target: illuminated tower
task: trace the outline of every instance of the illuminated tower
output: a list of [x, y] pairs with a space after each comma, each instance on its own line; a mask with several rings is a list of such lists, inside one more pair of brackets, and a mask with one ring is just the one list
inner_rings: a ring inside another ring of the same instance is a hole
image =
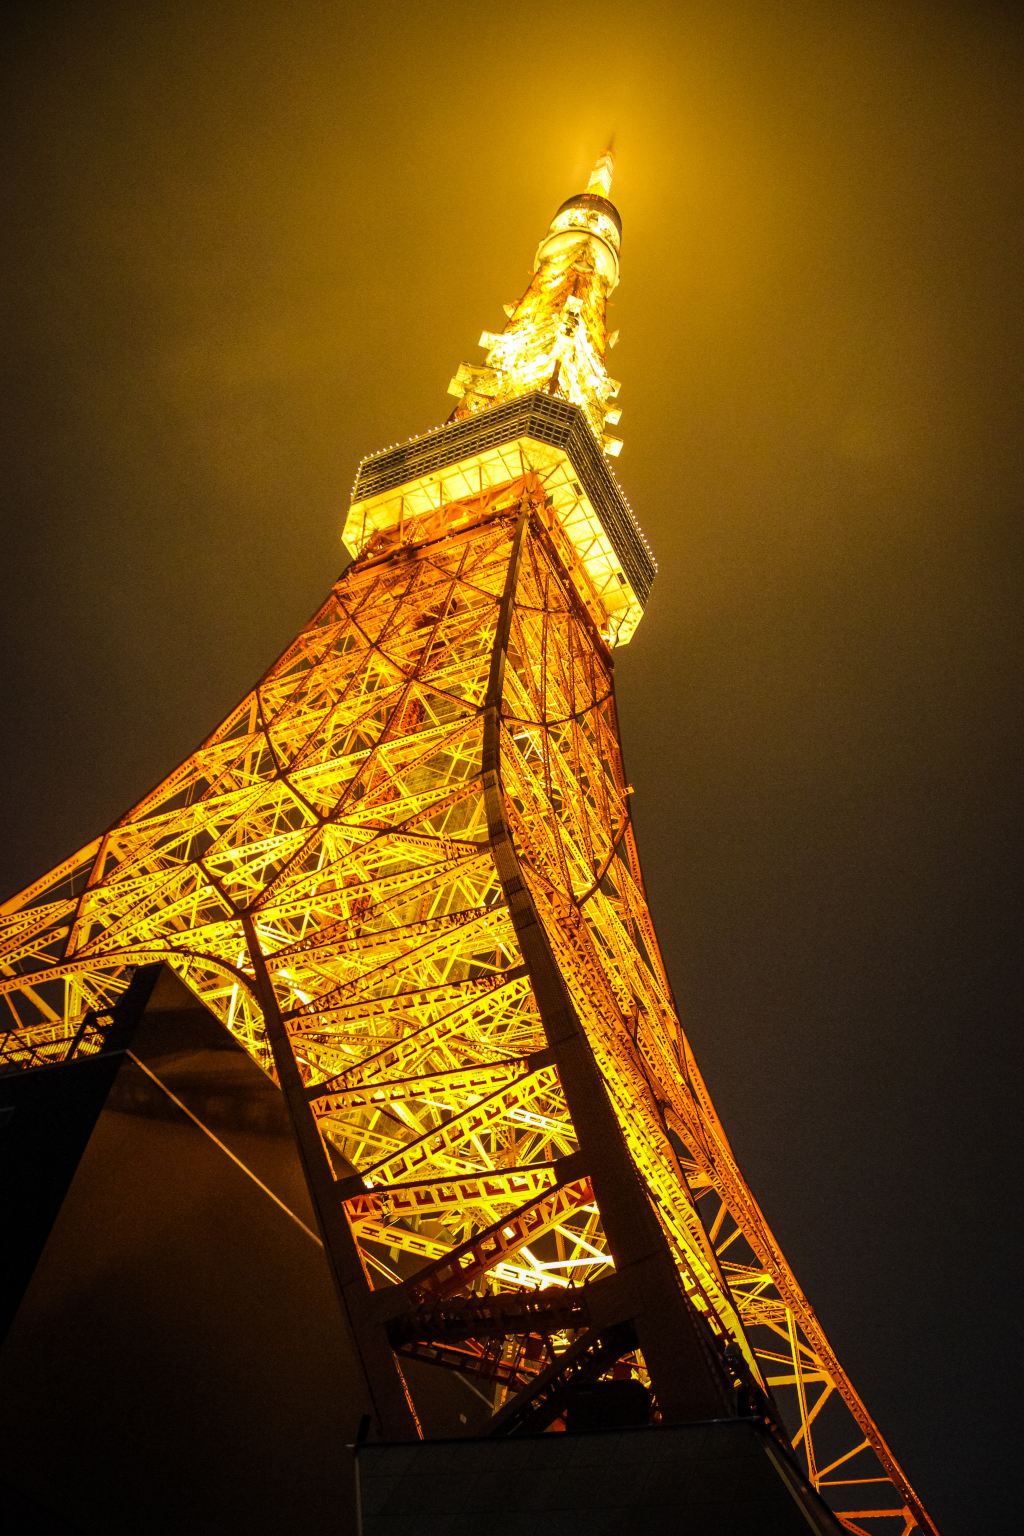
[[652, 586], [654, 559], [606, 460], [617, 453], [618, 386], [607, 374], [607, 302], [618, 281], [621, 228], [605, 154], [584, 191], [561, 205], [540, 245], [530, 283], [501, 334], [484, 334], [485, 365], [460, 367], [450, 387], [459, 400], [447, 424], [360, 464], [343, 537], [355, 557], [318, 612], [246, 698], [188, 760], [103, 835], [4, 905], [0, 932], [5, 1068], [16, 1072], [99, 1050], [135, 967], [164, 961], [282, 1088], [340, 1298], [358, 1345], [365, 1398], [384, 1437], [415, 1435], [418, 1415], [402, 1369], [409, 1357], [476, 1377], [493, 1402], [496, 1434], [560, 1427], [582, 1385], [615, 1377], [664, 1419], [701, 1419], [754, 1408], [788, 1438], [807, 1476], [854, 1533], [935, 1530], [836, 1358], [739, 1171], [679, 1023], [643, 892], [616, 722], [612, 651], [631, 640]]

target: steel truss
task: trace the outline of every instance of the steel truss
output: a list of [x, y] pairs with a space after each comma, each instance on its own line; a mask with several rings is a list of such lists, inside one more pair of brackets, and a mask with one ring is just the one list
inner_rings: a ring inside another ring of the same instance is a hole
[[385, 1434], [415, 1433], [416, 1418], [399, 1364], [407, 1355], [479, 1374], [494, 1394], [497, 1433], [558, 1422], [572, 1380], [627, 1369], [650, 1386], [663, 1417], [730, 1412], [734, 1385], [778, 1419], [806, 1473], [854, 1534], [935, 1530], [836, 1358], [739, 1171], [679, 1023], [642, 886], [621, 759], [610, 652], [553, 530], [543, 476], [530, 472], [375, 538], [282, 657], [193, 755], [100, 838], [3, 906], [0, 928], [5, 1068], [17, 1071], [103, 1048], [104, 1021], [138, 964], [165, 961], [284, 1090], [339, 1292], [357, 1337], [368, 1391]]

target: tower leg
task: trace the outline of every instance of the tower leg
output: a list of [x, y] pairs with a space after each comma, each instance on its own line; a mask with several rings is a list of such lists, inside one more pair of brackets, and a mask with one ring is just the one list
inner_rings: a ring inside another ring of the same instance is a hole
[[247, 913], [242, 920], [254, 973], [256, 989], [280, 1087], [291, 1118], [299, 1154], [340, 1305], [350, 1325], [363, 1372], [365, 1388], [380, 1437], [391, 1440], [416, 1439], [420, 1426], [398, 1365], [383, 1329], [370, 1312], [370, 1292], [356, 1244], [339, 1203], [332, 1172], [309, 1108], [304, 1089], [252, 918]]
[[518, 521], [495, 638], [484, 727], [483, 779], [492, 853], [577, 1136], [581, 1158], [589, 1174], [622, 1289], [662, 1414], [673, 1419], [716, 1417], [732, 1412], [732, 1391], [707, 1329], [686, 1299], [669, 1248], [629, 1152], [592, 1051], [532, 897], [507, 818], [501, 772], [501, 728], [503, 689], [513, 610], [531, 513], [524, 509]]

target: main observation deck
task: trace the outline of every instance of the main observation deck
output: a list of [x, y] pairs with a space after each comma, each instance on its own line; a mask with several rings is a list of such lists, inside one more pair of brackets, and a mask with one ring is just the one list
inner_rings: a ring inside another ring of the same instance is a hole
[[342, 539], [355, 556], [363, 552], [377, 534], [394, 528], [532, 472], [540, 479], [552, 514], [584, 572], [587, 598], [610, 645], [627, 644], [643, 613], [657, 568], [652, 552], [599, 447], [582, 409], [564, 400], [534, 392], [451, 423], [397, 447], [366, 457], [358, 469]]

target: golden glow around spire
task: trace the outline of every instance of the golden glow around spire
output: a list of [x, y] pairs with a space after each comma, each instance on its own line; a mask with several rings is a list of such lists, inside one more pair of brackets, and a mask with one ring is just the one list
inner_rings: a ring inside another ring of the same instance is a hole
[[461, 364], [448, 389], [460, 399], [452, 418], [458, 419], [538, 390], [569, 401], [582, 409], [604, 452], [612, 458], [621, 451], [621, 440], [608, 432], [622, 414], [614, 404], [620, 387], [607, 373], [606, 354], [618, 335], [607, 330], [607, 301], [618, 282], [622, 219], [608, 198], [615, 161], [610, 146], [597, 161], [585, 191], [575, 194], [560, 206], [538, 248], [531, 283], [518, 303], [506, 306], [508, 321], [502, 333], [484, 332], [479, 343], [487, 350], [484, 366]]

